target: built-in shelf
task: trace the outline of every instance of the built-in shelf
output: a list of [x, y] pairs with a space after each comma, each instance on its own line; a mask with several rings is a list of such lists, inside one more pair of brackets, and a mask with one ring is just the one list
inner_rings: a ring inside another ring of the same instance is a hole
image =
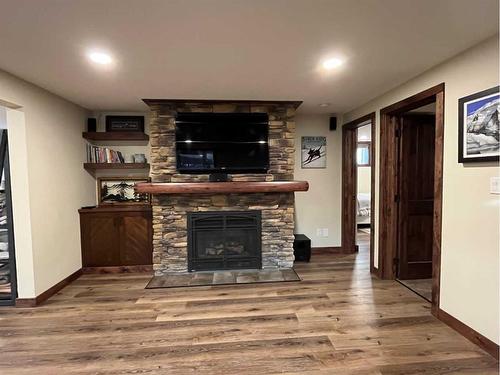
[[146, 163], [84, 163], [84, 168], [89, 171], [93, 171], [107, 169], [148, 169], [150, 164]]
[[90, 141], [149, 141], [149, 136], [142, 132], [83, 132], [82, 137]]
[[271, 181], [269, 182], [215, 182], [193, 183], [139, 183], [135, 185], [135, 190], [142, 193], [161, 194], [215, 194], [246, 193], [276, 193], [302, 191], [307, 191], [309, 187], [308, 181]]

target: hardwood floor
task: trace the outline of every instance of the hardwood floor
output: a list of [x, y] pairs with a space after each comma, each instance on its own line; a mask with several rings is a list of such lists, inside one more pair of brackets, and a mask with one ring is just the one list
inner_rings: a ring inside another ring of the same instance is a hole
[[432, 299], [432, 279], [416, 279], [412, 280], [397, 280], [411, 290], [420, 295], [424, 298], [430, 302]]
[[359, 253], [352, 255], [330, 254], [314, 255], [311, 263], [298, 263], [295, 268], [304, 281], [297, 283], [286, 283], [196, 287], [172, 289], [144, 289], [151, 276], [144, 274], [116, 274], [84, 275], [38, 308], [0, 308], [0, 374], [294, 374], [318, 375], [335, 374], [379, 375], [406, 374], [498, 374], [496, 361], [476, 346], [430, 315], [430, 304], [395, 281], [378, 280], [370, 278], [367, 247], [361, 244]]

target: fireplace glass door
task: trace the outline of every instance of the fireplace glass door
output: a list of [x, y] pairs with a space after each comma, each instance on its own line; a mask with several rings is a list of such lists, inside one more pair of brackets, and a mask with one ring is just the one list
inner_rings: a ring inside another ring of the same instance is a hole
[[188, 244], [189, 252], [188, 257], [189, 271], [243, 269], [250, 269], [261, 268], [261, 211], [246, 211], [244, 212], [216, 212], [188, 213]]

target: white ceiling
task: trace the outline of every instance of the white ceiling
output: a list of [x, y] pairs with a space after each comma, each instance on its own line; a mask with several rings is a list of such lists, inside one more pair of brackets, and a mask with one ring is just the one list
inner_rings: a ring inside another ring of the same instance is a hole
[[[301, 112], [331, 113], [349, 110], [398, 85], [429, 68], [493, 35], [498, 32], [498, 0], [207, 0], [0, 0], [0, 68], [45, 88], [89, 109], [100, 110], [141, 110], [146, 108], [141, 98], [251, 99], [270, 100], [304, 100]], [[117, 60], [113, 69], [99, 69], [87, 62], [85, 54], [90, 47], [109, 50]], [[326, 74], [318, 68], [319, 62], [327, 56], [340, 56], [348, 61], [340, 70]], [[332, 105], [323, 109], [317, 106], [327, 101]]]

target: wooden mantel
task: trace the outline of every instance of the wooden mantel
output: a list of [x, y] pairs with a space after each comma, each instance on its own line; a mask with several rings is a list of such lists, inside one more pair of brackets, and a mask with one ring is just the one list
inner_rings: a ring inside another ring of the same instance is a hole
[[241, 193], [276, 193], [302, 191], [308, 191], [309, 185], [307, 181], [271, 181], [269, 182], [204, 182], [182, 183], [140, 183], [135, 185], [135, 190], [140, 193], [163, 194], [218, 194]]

